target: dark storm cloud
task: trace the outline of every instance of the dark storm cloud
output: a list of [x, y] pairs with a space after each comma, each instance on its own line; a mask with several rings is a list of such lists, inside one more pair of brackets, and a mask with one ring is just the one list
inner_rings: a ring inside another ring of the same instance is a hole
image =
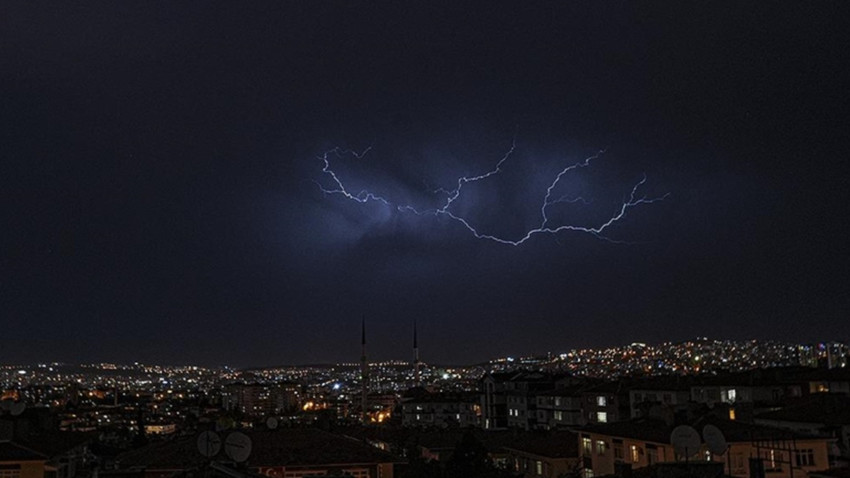
[[[421, 217], [421, 228], [434, 229], [435, 222], [474, 235], [467, 227], [503, 240], [521, 241], [528, 232], [541, 227], [544, 219], [542, 208], [545, 200], [550, 202], [546, 209], [547, 227], [556, 228], [562, 225], [595, 228], [619, 217], [624, 202], [635, 192], [634, 199], [656, 200], [665, 197], [665, 193], [645, 193], [650, 187], [644, 174], [617, 164], [617, 156], [614, 152], [589, 151], [582, 155], [570, 154], [534, 153], [527, 143], [516, 139], [502, 139], [503, 151], [493, 154], [491, 143], [477, 148], [478, 138], [468, 138], [458, 146], [445, 139], [431, 140], [445, 146], [455, 160], [436, 176], [451, 179], [438, 182], [431, 178], [414, 180], [409, 169], [434, 171], [433, 167], [422, 168], [421, 164], [440, 163], [440, 159], [424, 155], [412, 160], [394, 161], [398, 156], [369, 149], [367, 154], [333, 152], [322, 156], [329, 166], [317, 180], [327, 200], [338, 206], [340, 211], [350, 217], [353, 204], [361, 211], [361, 228], [379, 234], [397, 230]], [[435, 212], [448, 204], [449, 198], [454, 198], [448, 210], [468, 223]], [[612, 227], [604, 232], [605, 236], [617, 237], [621, 221], [616, 220]], [[624, 218], [633, 210], [652, 206], [639, 204], [628, 209]], [[469, 154], [469, 158], [457, 158], [457, 149]], [[542, 238], [555, 235], [545, 232], [533, 237]], [[492, 155], [489, 165], [480, 160], [488, 155]], [[460, 178], [480, 178], [476, 180], [459, 183]], [[373, 171], [375, 163], [383, 168], [379, 172]], [[349, 232], [351, 224], [347, 222], [343, 227]], [[351, 240], [350, 233], [344, 239]]]
[[[492, 3], [208, 3], [88, 4], [5, 2], [0, 17], [0, 87], [5, 94], [0, 114], [0, 323], [16, 340], [1, 339], [0, 361], [105, 360], [255, 364], [356, 358], [359, 316], [367, 315], [377, 357], [404, 357], [408, 353], [409, 323], [419, 320], [423, 354], [430, 360], [458, 361], [576, 346], [679, 339], [696, 335], [814, 340], [846, 337], [847, 281], [846, 164], [848, 119], [845, 4], [709, 5], [614, 3], [599, 5]], [[470, 187], [459, 206], [489, 230], [511, 234], [531, 225], [539, 210], [528, 201], [559, 167], [606, 147], [609, 152], [589, 169], [565, 178], [564, 189], [593, 197], [590, 207], [566, 207], [564, 220], [597, 221], [646, 172], [648, 196], [671, 195], [667, 201], [634, 209], [614, 232], [635, 245], [613, 245], [576, 232], [536, 238], [518, 248], [475, 239], [458, 223], [325, 197], [312, 181], [323, 179], [317, 156], [334, 147], [375, 150], [361, 160], [334, 163], [357, 188], [376, 186], [396, 201], [429, 203], [428, 187], [452, 187], [457, 177], [489, 170], [515, 138], [518, 153], [500, 178]]]

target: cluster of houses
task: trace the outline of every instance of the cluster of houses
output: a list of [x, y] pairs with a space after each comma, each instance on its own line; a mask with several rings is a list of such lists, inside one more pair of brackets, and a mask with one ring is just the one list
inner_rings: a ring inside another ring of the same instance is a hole
[[507, 476], [530, 478], [651, 477], [834, 478], [850, 476], [850, 369], [777, 368], [725, 374], [633, 378], [607, 381], [532, 371], [486, 374], [478, 383], [478, 391], [448, 392], [415, 388], [393, 403], [378, 403], [381, 409], [392, 408], [391, 418], [362, 425], [325, 423], [326, 427], [284, 424], [272, 419], [238, 425], [238, 429], [204, 430], [198, 427], [156, 437], [130, 450], [110, 452], [96, 433], [60, 432], [48, 410], [29, 410], [20, 416], [0, 415], [0, 478], [103, 478], [230, 477], [317, 478], [323, 476], [354, 476], [360, 478], [431, 476], [420, 469], [411, 472], [414, 463], [434, 463], [437, 471], [452, 459], [462, 442], [472, 440], [485, 449], [494, 468]]
[[[778, 368], [712, 375], [645, 377], [605, 382], [533, 371], [488, 374], [481, 380], [479, 393], [464, 395], [431, 394], [401, 403], [404, 427], [448, 427], [471, 424], [487, 431], [507, 430], [542, 433], [572, 432], [576, 442], [575, 453], [565, 465], [562, 456], [552, 462], [539, 455], [529, 468], [517, 456], [509, 466], [529, 477], [557, 477], [565, 467], [581, 477], [629, 476], [643, 468], [654, 469], [667, 463], [690, 463], [718, 476], [761, 477], [850, 476], [850, 389], [850, 369]], [[700, 436], [698, 449], [677, 450], [672, 430], [684, 425]], [[722, 447], [710, 448], [703, 431], [708, 427], [721, 433]]]

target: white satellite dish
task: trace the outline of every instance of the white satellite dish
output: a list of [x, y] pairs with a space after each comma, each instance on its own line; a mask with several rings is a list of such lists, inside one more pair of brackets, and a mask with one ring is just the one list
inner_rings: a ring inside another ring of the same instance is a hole
[[702, 432], [703, 438], [710, 452], [715, 455], [722, 455], [727, 451], [728, 445], [725, 437], [720, 429], [714, 425], [708, 424], [703, 428]]
[[251, 453], [252, 445], [251, 439], [246, 435], [240, 432], [233, 432], [227, 436], [224, 445], [225, 454], [236, 462], [243, 462], [247, 460]]
[[692, 427], [685, 425], [680, 425], [673, 429], [670, 439], [671, 442], [677, 455], [688, 457], [694, 455], [699, 451], [701, 444], [701, 439], [697, 431]]
[[24, 411], [26, 408], [26, 403], [24, 402], [19, 402], [15, 403], [12, 403], [9, 409], [11, 415], [16, 416], [21, 415]]
[[274, 417], [269, 417], [266, 421], [266, 425], [268, 429], [272, 430], [277, 428], [278, 426], [278, 420]]
[[205, 431], [199, 435], [197, 442], [199, 452], [204, 456], [209, 458], [215, 455], [220, 451], [222, 443], [220, 437], [215, 432], [209, 431]]

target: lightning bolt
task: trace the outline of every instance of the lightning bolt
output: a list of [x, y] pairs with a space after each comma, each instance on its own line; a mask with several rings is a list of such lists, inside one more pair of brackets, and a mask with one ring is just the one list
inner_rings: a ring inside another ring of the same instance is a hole
[[601, 157], [607, 150], [601, 150], [579, 162], [567, 166], [559, 171], [547, 188], [540, 209], [541, 220], [538, 226], [527, 230], [524, 235], [516, 239], [505, 238], [479, 231], [467, 219], [450, 210], [453, 204], [460, 196], [465, 185], [487, 179], [500, 173], [504, 164], [516, 150], [516, 142], [514, 138], [509, 149], [490, 171], [474, 176], [457, 178], [454, 189], [436, 188], [430, 192], [446, 196], [440, 207], [420, 210], [409, 204], [397, 204], [386, 198], [366, 190], [362, 190], [355, 194], [347, 190], [343, 182], [331, 168], [331, 157], [352, 156], [361, 160], [371, 150], [371, 146], [360, 152], [335, 147], [317, 158], [323, 162], [322, 173], [328, 176], [333, 186], [329, 188], [324, 187], [320, 182], [314, 181], [322, 192], [327, 195], [341, 195], [347, 199], [360, 203], [377, 202], [401, 212], [408, 212], [418, 215], [444, 216], [463, 225], [476, 238], [513, 246], [519, 246], [537, 235], [545, 234], [556, 235], [565, 231], [569, 231], [585, 233], [610, 242], [625, 243], [605, 236], [606, 231], [624, 218], [629, 210], [637, 206], [662, 201], [668, 197], [669, 193], [652, 198], [639, 194], [639, 189], [648, 181], [645, 174], [631, 189], [628, 195], [614, 212], [600, 224], [593, 226], [574, 225], [570, 224], [551, 225], [547, 210], [552, 206], [563, 203], [575, 203], [590, 204], [582, 197], [571, 197], [567, 195], [555, 196], [555, 191], [562, 178], [572, 171], [589, 167], [591, 162]]

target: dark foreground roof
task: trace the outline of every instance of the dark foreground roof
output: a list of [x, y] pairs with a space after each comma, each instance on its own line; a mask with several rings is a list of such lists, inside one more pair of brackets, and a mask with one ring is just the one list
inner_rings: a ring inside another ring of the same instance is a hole
[[19, 440], [19, 444], [32, 449], [49, 457], [53, 457], [69, 451], [75, 448], [92, 442], [97, 436], [97, 432], [75, 432], [52, 431], [26, 435]]
[[656, 478], [660, 476], [668, 478], [734, 478], [733, 476], [723, 473], [723, 464], [704, 462], [693, 462], [689, 463], [667, 463], [651, 465], [633, 470], [631, 476], [633, 478]]
[[45, 461], [47, 457], [33, 450], [10, 441], [0, 441], [0, 462], [7, 461]]
[[[688, 424], [700, 432], [704, 426], [711, 424], [719, 428], [728, 442], [748, 442], [755, 441], [817, 438], [808, 435], [778, 428], [720, 419], [713, 417], [707, 417]], [[637, 439], [656, 443], [669, 444], [671, 432], [676, 427], [662, 420], [650, 419], [639, 419], [625, 421], [590, 425], [583, 427], [580, 431], [618, 437]]]
[[[390, 463], [398, 461], [394, 456], [354, 439], [314, 429], [276, 429], [278, 430], [242, 431], [252, 439], [252, 450], [247, 462], [248, 467], [265, 466], [309, 466], [313, 465]], [[151, 469], [182, 469], [199, 466], [209, 461], [197, 451], [197, 434], [152, 444], [118, 456], [117, 461], [122, 468], [137, 466], [142, 466]], [[223, 441], [228, 434], [224, 432], [220, 434]], [[217, 456], [225, 457], [223, 450]]]
[[850, 424], [850, 397], [836, 394], [823, 393], [812, 395], [809, 399], [802, 403], [784, 408], [780, 410], [759, 414], [756, 419], [836, 425], [841, 424]]
[[812, 478], [850, 478], [850, 468], [834, 468], [826, 470], [815, 472], [810, 472], [809, 476]]
[[557, 432], [537, 432], [520, 434], [504, 448], [550, 458], [578, 458], [578, 435], [574, 433], [565, 431], [559, 431]]

